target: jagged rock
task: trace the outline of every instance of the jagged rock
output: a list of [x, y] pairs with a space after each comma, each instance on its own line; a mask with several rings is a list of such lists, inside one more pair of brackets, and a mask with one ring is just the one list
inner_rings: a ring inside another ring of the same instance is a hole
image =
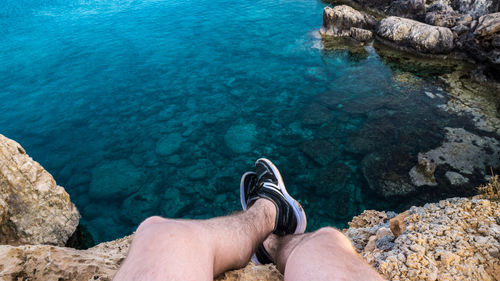
[[[88, 281], [92, 280], [111, 281], [114, 275], [127, 255], [132, 236], [128, 236], [113, 241], [100, 244], [87, 250], [79, 250], [68, 248], [45, 245], [27, 246], [28, 245], [15, 247], [7, 245], [0, 245], [0, 280], [61, 280]], [[214, 280], [219, 281], [235, 281], [240, 280], [255, 281], [259, 280], [278, 281], [283, 280], [283, 277], [273, 265], [257, 265], [250, 263], [242, 269], [226, 272]]]
[[389, 15], [395, 16], [414, 19], [418, 20], [424, 17], [426, 11], [425, 4], [425, 0], [394, 0], [391, 4], [389, 10]]
[[389, 224], [390, 229], [395, 238], [399, 237], [406, 229], [406, 224], [405, 219], [409, 216], [408, 211], [404, 211], [406, 212], [401, 213], [394, 217], [395, 218], [390, 219]]
[[500, 30], [500, 12], [496, 13], [490, 14], [480, 17], [478, 23], [478, 24], [474, 32], [477, 36], [482, 37], [488, 37], [493, 35], [499, 32]]
[[457, 21], [461, 15], [452, 9], [450, 6], [439, 3], [436, 3], [429, 7], [425, 16], [425, 23], [436, 26], [447, 27], [451, 28], [456, 25]]
[[422, 53], [441, 54], [445, 54], [450, 53], [454, 46], [453, 41], [453, 33], [449, 28], [433, 26], [408, 19], [391, 16], [382, 20], [379, 25], [377, 31], [377, 35], [383, 39], [398, 45], [400, 46], [412, 48]]
[[471, 15], [474, 19], [478, 18], [489, 13], [494, 13], [499, 11], [500, 5], [500, 1], [496, 0], [477, 0], [473, 1], [469, 0], [450, 0], [451, 7], [462, 14], [467, 14]]
[[383, 14], [387, 12], [389, 8], [391, 3], [394, 0], [354, 0], [354, 2], [360, 5], [364, 8], [367, 9]]
[[[323, 13], [323, 23], [320, 32], [323, 35], [346, 37], [350, 36], [358, 40], [357, 38], [362, 39], [358, 41], [366, 41], [369, 33], [366, 31], [373, 30], [378, 22], [374, 17], [362, 12], [356, 10], [346, 5], [340, 5], [333, 8], [329, 7], [325, 7]], [[357, 28], [365, 31], [358, 30], [357, 29], [353, 30], [350, 28]]]
[[356, 40], [361, 42], [365, 42], [371, 40], [373, 37], [373, 32], [369, 30], [359, 28], [355, 27], [351, 27], [350, 30], [350, 36]]
[[75, 230], [79, 222], [80, 214], [63, 187], [57, 185], [52, 176], [38, 163], [28, 156], [23, 148], [16, 142], [0, 135], [0, 244], [18, 245], [23, 244], [41, 244], [64, 245]]
[[[427, 204], [423, 207], [412, 207], [409, 211], [409, 215], [405, 220], [408, 224], [405, 232], [395, 239], [393, 248], [388, 251], [384, 251], [377, 248], [361, 252], [364, 259], [376, 266], [378, 271], [388, 280], [498, 280], [498, 270], [500, 266], [500, 260], [492, 256], [496, 255], [490, 249], [499, 249], [500, 226], [496, 223], [496, 219], [500, 214], [500, 206], [498, 202], [478, 199], [452, 198], [432, 204]], [[372, 226], [374, 228], [383, 226]]]

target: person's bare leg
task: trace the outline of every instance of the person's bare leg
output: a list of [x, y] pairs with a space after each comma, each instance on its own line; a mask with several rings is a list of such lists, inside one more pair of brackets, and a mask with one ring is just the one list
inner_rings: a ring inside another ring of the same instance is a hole
[[212, 280], [216, 276], [228, 270], [245, 266], [256, 249], [273, 230], [275, 222], [276, 208], [272, 202], [265, 199], [259, 199], [246, 211], [234, 215], [206, 220], [181, 220], [152, 217], [144, 221], [138, 228], [135, 234], [127, 257], [115, 276], [113, 280]]
[[279, 237], [275, 235], [270, 235], [268, 239], [264, 242], [264, 246], [271, 256], [280, 271], [284, 273], [285, 281], [326, 280], [358, 280], [362, 281], [379, 280], [384, 280], [381, 276], [358, 255], [348, 238], [341, 232], [333, 228], [327, 227], [312, 233]]

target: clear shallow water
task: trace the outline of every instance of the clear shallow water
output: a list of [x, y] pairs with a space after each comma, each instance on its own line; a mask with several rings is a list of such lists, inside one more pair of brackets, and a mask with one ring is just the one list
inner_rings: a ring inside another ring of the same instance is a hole
[[316, 34], [321, 22], [323, 4], [315, 0], [199, 1], [47, 1], [42, 5], [26, 0], [8, 4], [0, 8], [0, 96], [0, 133], [21, 143], [32, 157], [43, 165], [68, 192], [82, 214], [82, 221], [97, 241], [109, 240], [131, 233], [142, 219], [151, 215], [191, 218], [206, 218], [239, 210], [239, 182], [241, 174], [250, 169], [258, 157], [265, 156], [276, 162], [282, 171], [288, 188], [303, 204], [309, 218], [309, 231], [324, 225], [342, 226], [365, 208], [394, 209], [408, 201], [383, 199], [371, 191], [362, 173], [361, 161], [367, 154], [375, 152], [397, 153], [414, 162], [417, 152], [437, 146], [443, 138], [442, 127], [461, 122], [436, 110], [436, 105], [444, 103], [447, 97], [431, 99], [423, 92], [445, 93], [437, 89], [434, 80], [388, 67], [370, 46], [359, 54], [341, 50], [327, 51]]

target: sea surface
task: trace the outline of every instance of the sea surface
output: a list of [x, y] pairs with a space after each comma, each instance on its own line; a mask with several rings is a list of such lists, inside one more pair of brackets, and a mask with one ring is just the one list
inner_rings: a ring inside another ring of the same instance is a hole
[[[68, 192], [82, 215], [81, 223], [89, 230], [96, 242], [111, 240], [131, 233], [143, 219], [151, 215], [199, 219], [228, 214], [241, 209], [239, 198], [240, 177], [260, 156], [273, 160], [281, 170], [290, 193], [302, 203], [308, 215], [308, 231], [327, 225], [344, 227], [351, 218], [365, 209], [397, 210], [412, 200], [403, 198], [386, 199], [371, 189], [363, 174], [362, 159], [371, 153], [396, 154], [416, 163], [416, 154], [438, 146], [444, 138], [444, 126], [460, 125], [462, 121], [439, 110], [438, 106], [447, 101], [446, 89], [430, 74], [408, 71], [407, 66], [399, 68], [381, 57], [373, 46], [356, 46], [356, 52], [347, 48], [329, 47], [318, 34], [325, 4], [316, 0], [255, 0], [251, 1], [203, 0], [81, 0], [49, 1], [20, 0], [5, 2], [0, 8], [0, 133], [19, 142], [35, 160], [42, 164]], [[394, 164], [382, 159], [381, 172]]]

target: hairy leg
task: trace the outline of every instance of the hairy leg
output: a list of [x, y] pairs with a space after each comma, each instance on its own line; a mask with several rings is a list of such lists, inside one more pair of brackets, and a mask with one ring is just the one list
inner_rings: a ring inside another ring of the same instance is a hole
[[113, 280], [212, 280], [216, 276], [228, 270], [245, 266], [256, 249], [272, 231], [275, 223], [276, 209], [273, 203], [265, 199], [259, 199], [246, 211], [234, 215], [206, 220], [182, 220], [153, 217], [147, 219], [139, 226], [135, 234], [127, 257]]
[[265, 247], [275, 262], [278, 269], [285, 275], [285, 281], [326, 280], [358, 280], [362, 281], [379, 280], [383, 280], [381, 276], [370, 266], [362, 260], [353, 247], [349, 239], [342, 233], [336, 229], [327, 227], [312, 233], [297, 235], [290, 235], [283, 237], [272, 235], [264, 242]]

